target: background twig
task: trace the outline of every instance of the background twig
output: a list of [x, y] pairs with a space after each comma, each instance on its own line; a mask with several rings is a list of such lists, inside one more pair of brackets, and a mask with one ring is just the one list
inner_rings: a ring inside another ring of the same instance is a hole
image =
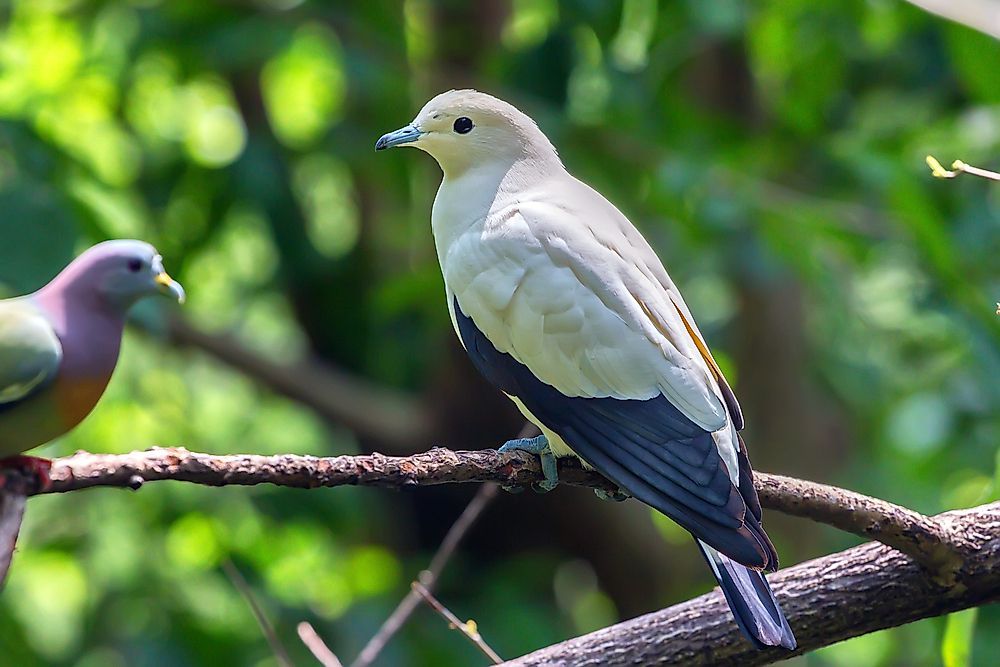
[[[491, 482], [482, 486], [446, 534], [427, 568], [419, 574], [417, 580], [429, 590], [433, 591], [439, 577], [455, 551], [470, 529], [497, 495], [499, 487]], [[387, 643], [405, 623], [419, 604], [421, 598], [418, 592], [411, 587], [409, 591], [356, 658], [350, 667], [367, 667], [372, 664]], [[537, 428], [527, 421], [517, 437], [527, 437], [537, 432]]]
[[298, 624], [297, 628], [297, 632], [302, 642], [312, 653], [321, 664], [325, 667], [342, 667], [342, 663], [339, 659], [329, 648], [310, 623], [303, 621]]
[[[1000, 173], [995, 172], [969, 165], [960, 160], [956, 160], [951, 164], [952, 170], [946, 170], [937, 159], [932, 156], [928, 155], [925, 160], [931, 169], [933, 177], [948, 179], [957, 177], [964, 173], [966, 173], [990, 180], [1000, 181]], [[998, 17], [1000, 17], [1000, 10], [998, 10]]]
[[244, 598], [251, 610], [276, 659], [281, 667], [294, 667], [284, 647], [267, 617], [257, 601], [250, 586], [243, 576], [230, 559], [225, 558], [221, 565], [223, 570], [231, 582]]
[[485, 655], [495, 664], [501, 664], [503, 660], [483, 639], [472, 621], [462, 622], [425, 587], [418, 582], [413, 582], [412, 587], [427, 603], [431, 607], [447, 621], [451, 627], [460, 631]]
[[[429, 590], [433, 590], [442, 571], [471, 527], [498, 493], [497, 484], [487, 483], [482, 486], [450, 529], [432, 560], [429, 567], [418, 575], [418, 581]], [[350, 667], [366, 667], [372, 664], [387, 643], [406, 622], [420, 602], [420, 594], [412, 588], [382, 625], [378, 631], [365, 646]]]

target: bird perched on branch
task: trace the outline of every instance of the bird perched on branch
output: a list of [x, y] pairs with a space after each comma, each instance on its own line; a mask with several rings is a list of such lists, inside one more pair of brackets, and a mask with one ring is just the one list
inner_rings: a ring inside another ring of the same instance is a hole
[[139, 298], [162, 293], [184, 302], [184, 289], [165, 272], [160, 255], [151, 245], [140, 241], [117, 240], [101, 243], [84, 252], [48, 284], [33, 294], [0, 301], [0, 457], [0, 467], [26, 468], [39, 477], [42, 485], [48, 484], [48, 460], [19, 455], [70, 431], [89, 414], [105, 391], [116, 365], [127, 311]]
[[568, 173], [551, 143], [530, 118], [506, 102], [473, 90], [452, 90], [430, 100], [409, 125], [381, 137], [374, 147], [414, 146], [435, 157], [444, 175], [433, 206], [432, 227], [453, 325], [478, 371], [505, 393], [543, 433], [538, 438], [509, 441], [501, 450], [521, 449], [539, 454], [546, 480], [540, 486], [547, 491], [557, 483], [556, 457], [575, 456], [616, 483], [622, 491], [657, 509], [691, 532], [721, 587], [740, 628], [756, 646], [796, 647], [794, 637], [762, 573], [777, 569], [777, 553], [763, 529], [747, 451], [738, 433], [744, 424], [737, 400], [711, 355], [689, 309], [655, 253], [629, 220], [600, 194]]

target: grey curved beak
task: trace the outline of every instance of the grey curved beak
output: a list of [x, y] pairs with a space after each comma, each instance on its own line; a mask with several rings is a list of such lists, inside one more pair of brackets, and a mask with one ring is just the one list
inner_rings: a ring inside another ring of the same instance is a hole
[[418, 140], [424, 133], [412, 125], [408, 125], [396, 130], [388, 133], [379, 138], [375, 145], [375, 150], [378, 151], [401, 145], [412, 143]]

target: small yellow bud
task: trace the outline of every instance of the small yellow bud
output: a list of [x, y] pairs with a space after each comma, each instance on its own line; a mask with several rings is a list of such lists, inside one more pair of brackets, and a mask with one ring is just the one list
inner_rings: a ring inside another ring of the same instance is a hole
[[952, 174], [943, 168], [939, 161], [931, 155], [927, 155], [925, 159], [927, 164], [930, 168], [934, 177], [939, 178], [948, 178], [952, 177]]

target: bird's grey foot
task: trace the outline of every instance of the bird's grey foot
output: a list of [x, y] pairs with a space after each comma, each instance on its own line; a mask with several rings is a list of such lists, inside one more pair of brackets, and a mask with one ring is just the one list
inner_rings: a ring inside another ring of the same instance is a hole
[[539, 456], [542, 470], [545, 479], [532, 485], [534, 490], [541, 493], [547, 492], [555, 488], [558, 484], [558, 472], [556, 458], [552, 452], [545, 434], [532, 438], [523, 438], [511, 440], [507, 442], [498, 449], [499, 453], [507, 453], [513, 451], [525, 451]]
[[628, 494], [619, 488], [618, 490], [610, 493], [602, 489], [594, 489], [595, 495], [602, 500], [609, 501], [622, 502], [631, 497]]

